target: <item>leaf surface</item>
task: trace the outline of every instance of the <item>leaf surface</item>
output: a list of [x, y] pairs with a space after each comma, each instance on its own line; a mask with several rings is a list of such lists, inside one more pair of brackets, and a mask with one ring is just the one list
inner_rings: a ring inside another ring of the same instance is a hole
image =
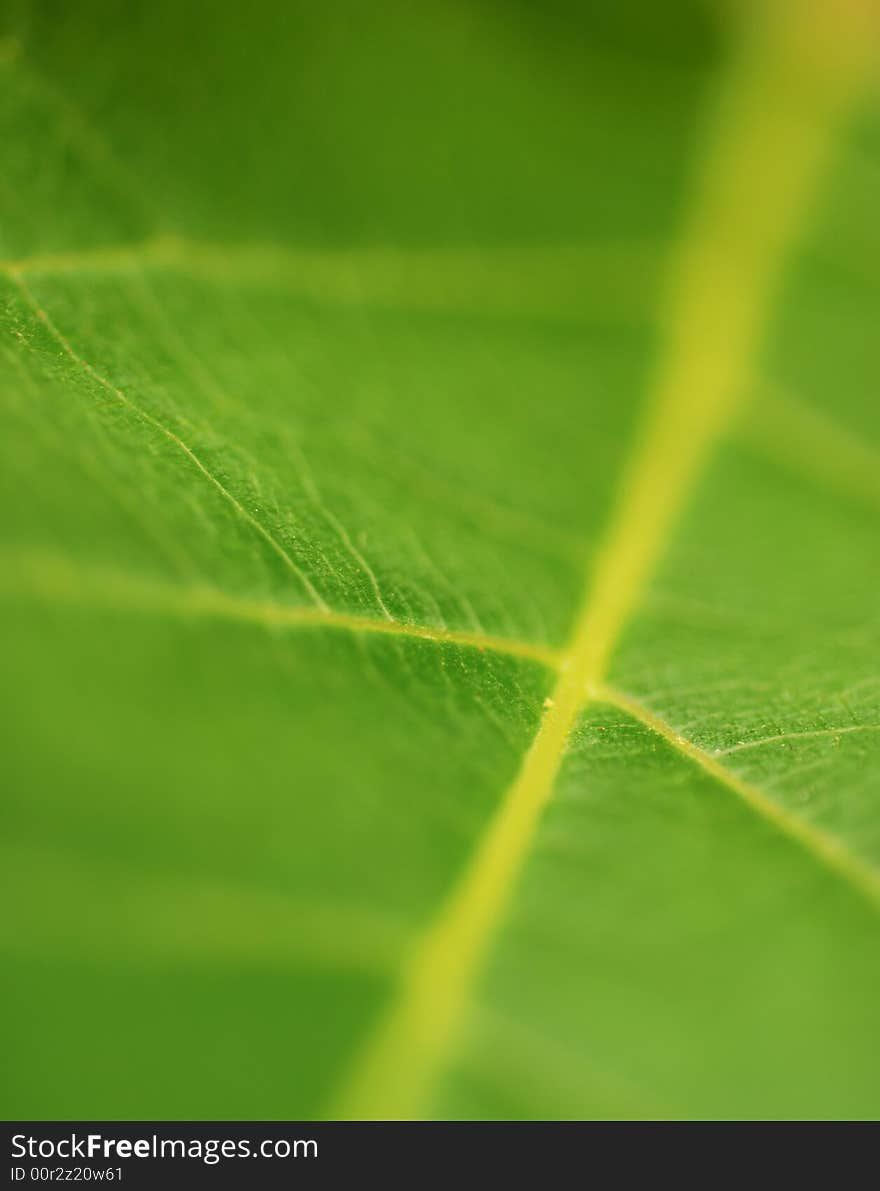
[[4, 173], [0, 187], [0, 353], [5, 871], [9, 905], [0, 933], [9, 979], [9, 1118], [252, 1119], [359, 1117], [875, 1116], [880, 1103], [876, 1061], [880, 967], [880, 751], [876, 209], [880, 194], [868, 6], [771, 6], [746, 18], [696, 5], [567, 7], [474, 4], [223, 7], [90, 4], [65, 11], [31, 2], [16, 7], [0, 44]]

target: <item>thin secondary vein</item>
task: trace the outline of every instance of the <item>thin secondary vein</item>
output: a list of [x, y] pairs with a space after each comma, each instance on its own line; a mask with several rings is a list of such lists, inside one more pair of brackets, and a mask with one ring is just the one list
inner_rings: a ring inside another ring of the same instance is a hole
[[183, 585], [164, 583], [110, 568], [81, 568], [71, 560], [45, 550], [3, 552], [0, 573], [0, 592], [7, 595], [22, 592], [52, 601], [88, 608], [123, 609], [252, 624], [278, 629], [325, 628], [357, 633], [388, 635], [472, 648], [479, 651], [520, 657], [555, 671], [559, 663], [559, 652], [543, 644], [496, 636], [483, 631], [462, 630], [374, 618], [327, 608], [289, 605], [272, 600], [233, 595], [207, 585]]
[[376, 574], [364, 555], [354, 543], [347, 529], [326, 503], [322, 497], [303, 452], [297, 445], [291, 444], [291, 451], [297, 461], [300, 475], [304, 488], [309, 498], [340, 539], [345, 549], [365, 576], [373, 592], [377, 604], [385, 619], [391, 623], [395, 619], [386, 604]]
[[[580, 242], [494, 250], [446, 249], [441, 252], [388, 247], [327, 249], [254, 242], [219, 244], [163, 232], [135, 242], [34, 255], [0, 262], [0, 269], [21, 275], [112, 274], [147, 268], [176, 272], [214, 282], [284, 287], [309, 296], [346, 305], [361, 305], [364, 299], [393, 304], [404, 302], [415, 309], [468, 311], [504, 315], [554, 315], [578, 319], [593, 315], [638, 323], [649, 310], [652, 278], [658, 253], [655, 245], [636, 242], [616, 244]], [[639, 291], [627, 293], [622, 281], [639, 278]], [[583, 285], [584, 275], [590, 276], [593, 285]]]
[[[225, 276], [235, 280], [258, 282], [293, 281], [303, 290], [330, 299], [353, 299], [349, 284], [354, 259], [351, 253], [298, 250], [283, 245], [251, 244], [215, 245], [164, 233], [136, 242], [0, 261], [0, 271], [20, 277], [25, 276], [126, 272], [146, 269], [183, 270], [215, 280]], [[742, 419], [739, 431], [744, 442], [781, 463], [873, 505], [880, 505], [878, 455], [833, 419], [788, 395], [773, 391], [743, 404], [748, 416]], [[436, 261], [375, 250], [358, 263], [357, 272], [362, 279], [377, 275], [378, 296], [389, 295], [393, 260], [400, 296], [405, 295], [414, 278], [436, 274]], [[581, 251], [585, 256], [595, 253], [597, 275], [611, 268], [615, 257], [622, 273], [627, 261], [635, 268], [638, 254], [647, 250], [636, 246], [599, 252], [598, 247], [570, 246], [569, 261]], [[482, 267], [487, 278], [494, 274], [491, 256], [467, 258], [459, 253], [452, 271], [472, 289]], [[552, 251], [545, 260], [539, 249], [523, 256], [524, 292], [534, 289], [529, 266], [554, 263]], [[511, 288], [499, 283], [499, 290]], [[551, 530], [542, 525], [542, 534]]]
[[880, 872], [854, 854], [839, 840], [799, 816], [792, 814], [753, 785], [720, 764], [716, 757], [736, 750], [728, 750], [722, 754], [708, 753], [678, 733], [668, 724], [628, 694], [604, 684], [593, 693], [596, 699], [617, 707], [662, 737], [678, 751], [696, 763], [706, 772], [735, 793], [756, 812], [865, 896], [874, 906], [880, 908]]
[[[809, 14], [795, 6], [770, 18], [761, 10], [728, 83], [697, 189], [691, 219], [673, 266], [666, 341], [641, 433], [623, 478], [621, 493], [537, 734], [515, 779], [456, 885], [415, 946], [401, 974], [398, 991], [357, 1058], [327, 1114], [333, 1117], [395, 1119], [417, 1116], [434, 1079], [458, 1040], [473, 988], [502, 919], [556, 779], [573, 723], [587, 696], [600, 685], [616, 643], [672, 533], [679, 514], [742, 399], [779, 275], [851, 92], [853, 79], [867, 54], [855, 12]], [[820, 96], [806, 115], [799, 104], [806, 94]]]
[[740, 742], [730, 747], [714, 750], [712, 755], [717, 757], [729, 755], [775, 743], [783, 743], [795, 740], [814, 738], [830, 737], [835, 738], [842, 735], [880, 730], [880, 724], [858, 724], [812, 730], [787, 732]]
[[185, 455], [201, 474], [233, 508], [240, 517], [250, 525], [288, 569], [294, 574], [319, 609], [329, 612], [329, 607], [306, 575], [284, 547], [257, 518], [253, 516], [181, 438], [159, 420], [136, 404], [119, 388], [100, 373], [78, 353], [37, 300], [21, 273], [14, 270], [7, 271], [37, 317], [69, 357], [74, 362], [140, 420], [150, 425]]

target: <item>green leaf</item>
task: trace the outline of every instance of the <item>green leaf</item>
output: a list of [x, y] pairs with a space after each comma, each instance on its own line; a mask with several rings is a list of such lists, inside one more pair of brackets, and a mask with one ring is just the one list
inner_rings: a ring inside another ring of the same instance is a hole
[[492, 3], [213, 6], [81, 4], [16, 4], [0, 45], [4, 172], [0, 186], [0, 597], [3, 609], [5, 963], [9, 1118], [610, 1117], [876, 1117], [880, 963], [880, 748], [876, 219], [880, 133], [870, 82], [870, 6], [781, 3], [725, 14], [702, 4], [503, 5]]

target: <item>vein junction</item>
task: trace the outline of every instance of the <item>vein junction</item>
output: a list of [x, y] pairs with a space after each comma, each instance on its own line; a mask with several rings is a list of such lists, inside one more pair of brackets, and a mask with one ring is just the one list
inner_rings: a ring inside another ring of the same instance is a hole
[[[474, 251], [467, 249], [421, 250], [388, 248], [334, 249], [295, 248], [279, 243], [214, 244], [164, 232], [137, 242], [92, 247], [70, 252], [39, 254], [19, 259], [0, 260], [0, 270], [13, 277], [108, 275], [125, 274], [147, 269], [177, 273], [214, 282], [283, 289], [340, 305], [359, 305], [366, 297], [378, 304], [404, 305], [414, 309], [464, 311], [502, 315], [550, 315], [583, 320], [598, 316], [627, 323], [641, 323], [647, 313], [650, 284], [628, 293], [622, 292], [621, 279], [634, 276], [651, 279], [656, 271], [657, 247], [648, 243], [632, 242], [616, 244], [581, 242], [567, 244]], [[590, 275], [597, 284], [572, 296], [565, 288], [572, 276]], [[566, 297], [563, 305], [553, 297], [561, 288]]]
[[[695, 195], [691, 218], [672, 268], [665, 347], [651, 391], [644, 425], [622, 480], [621, 493], [538, 732], [519, 772], [457, 884], [413, 949], [402, 972], [396, 997], [363, 1048], [328, 1115], [344, 1118], [400, 1119], [418, 1115], [436, 1075], [457, 1042], [470, 998], [553, 789], [571, 729], [586, 699], [598, 697], [611, 655], [703, 469], [743, 399], [779, 275], [865, 64], [864, 31], [858, 28], [858, 8], [810, 13], [795, 4], [784, 11], [760, 12], [728, 80]], [[813, 111], [802, 111], [803, 96], [812, 96]]]

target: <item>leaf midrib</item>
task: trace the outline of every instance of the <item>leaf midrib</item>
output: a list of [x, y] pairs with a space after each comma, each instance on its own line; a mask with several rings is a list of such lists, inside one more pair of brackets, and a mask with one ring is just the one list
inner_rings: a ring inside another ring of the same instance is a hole
[[[328, 629], [350, 633], [376, 634], [473, 649], [478, 652], [519, 658], [539, 665], [558, 678], [564, 661], [563, 652], [541, 643], [440, 626], [387, 620], [350, 613], [293, 605], [270, 599], [232, 595], [218, 588], [202, 584], [189, 586], [157, 581], [140, 574], [112, 568], [83, 568], [73, 560], [46, 550], [4, 551], [0, 592], [6, 595], [22, 595], [77, 608], [164, 614], [190, 619], [219, 620], [280, 630]], [[848, 850], [840, 840], [784, 812], [757, 787], [721, 765], [720, 758], [745, 749], [797, 737], [832, 736], [855, 731], [880, 730], [877, 724], [852, 725], [769, 737], [719, 751], [706, 750], [679, 732], [633, 695], [603, 683], [593, 691], [593, 700], [615, 706], [667, 741], [740, 796], [759, 813], [825, 863], [836, 857], [830, 867], [880, 906], [880, 873]]]
[[[866, 65], [857, 20], [827, 29], [821, 20], [805, 30], [796, 11], [775, 29], [769, 45], [750, 40], [731, 73], [714, 142], [710, 142], [690, 223], [673, 264], [667, 346], [614, 513], [538, 731], [520, 770], [456, 885], [415, 946], [389, 1008], [366, 1041], [328, 1115], [351, 1119], [400, 1119], [417, 1115], [431, 1084], [455, 1044], [471, 993], [503, 918], [561, 766], [571, 728], [586, 701], [599, 698], [610, 657], [696, 483], [748, 390], [748, 378], [787, 253], [806, 215], [807, 203]], [[801, 68], [820, 75], [815, 81], [821, 99], [812, 126], [805, 124], [788, 94], [792, 64], [802, 54]], [[839, 39], [827, 74], [819, 68], [818, 42], [831, 34]], [[750, 212], [744, 225], [738, 205], [745, 200]]]

